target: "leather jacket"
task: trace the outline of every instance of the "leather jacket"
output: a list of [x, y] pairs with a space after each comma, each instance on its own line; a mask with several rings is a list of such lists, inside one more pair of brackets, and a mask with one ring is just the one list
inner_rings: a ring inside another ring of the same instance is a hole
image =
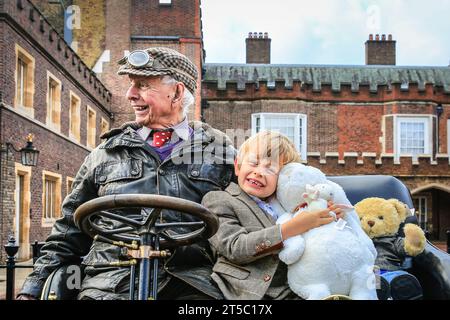
[[[157, 154], [135, 131], [140, 127], [135, 123], [128, 123], [103, 135], [106, 140], [88, 155], [76, 175], [71, 192], [64, 200], [62, 206], [62, 218], [56, 221], [49, 236], [41, 250], [41, 256], [36, 262], [33, 271], [25, 281], [21, 293], [39, 297], [47, 277], [58, 267], [70, 264], [83, 264], [85, 276], [81, 285], [81, 296], [86, 293], [89, 298], [100, 299], [125, 298], [129, 283], [129, 268], [93, 268], [94, 264], [123, 260], [121, 248], [99, 241], [94, 241], [74, 225], [73, 214], [78, 207], [85, 202], [101, 196], [117, 194], [157, 194], [177, 197], [200, 203], [204, 195], [209, 191], [225, 189], [234, 178], [233, 163], [236, 152], [229, 138], [221, 132], [201, 122], [193, 122], [189, 125], [194, 129], [190, 140], [182, 142], [174, 148], [171, 155], [162, 162]], [[212, 267], [215, 259], [206, 240], [192, 245], [176, 248], [170, 257], [160, 264], [160, 290], [164, 287], [170, 277], [176, 277], [214, 298], [221, 298], [222, 296], [211, 280]], [[160, 218], [162, 222], [195, 221], [195, 217], [163, 209]], [[140, 214], [140, 211], [120, 209], [121, 214]], [[104, 224], [112, 223], [105, 218]], [[177, 232], [187, 232], [183, 229]]]

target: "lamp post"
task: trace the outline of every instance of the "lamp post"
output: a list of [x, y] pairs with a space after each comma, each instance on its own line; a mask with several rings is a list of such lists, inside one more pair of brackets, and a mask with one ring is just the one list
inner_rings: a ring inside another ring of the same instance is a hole
[[20, 152], [21, 156], [21, 161], [22, 165], [27, 166], [36, 166], [38, 161], [39, 152], [33, 145], [32, 138], [33, 140], [33, 136], [30, 132], [27, 137], [27, 145], [19, 150], [16, 149], [12, 143], [7, 142], [6, 145], [6, 150], [7, 154], [10, 148], [17, 152]]
[[[7, 168], [8, 156], [9, 150], [11, 149], [21, 154], [21, 161], [22, 165], [27, 166], [36, 166], [38, 161], [39, 152], [33, 145], [32, 140], [33, 136], [30, 132], [27, 137], [27, 142], [25, 146], [18, 151], [11, 142], [6, 142], [6, 148], [0, 148], [0, 216], [0, 221], [2, 226], [4, 221], [2, 221], [4, 212], [3, 207], [4, 197], [3, 174], [4, 169], [2, 166], [2, 155], [4, 151], [6, 154], [6, 159], [5, 164]], [[11, 279], [11, 272], [13, 272], [14, 266], [14, 257], [17, 252], [14, 239], [10, 238], [8, 243], [5, 247], [8, 257], [8, 271], [9, 279]], [[12, 299], [14, 287], [8, 279], [7, 290], [7, 298]], [[3, 241], [3, 237], [1, 237], [0, 241]]]

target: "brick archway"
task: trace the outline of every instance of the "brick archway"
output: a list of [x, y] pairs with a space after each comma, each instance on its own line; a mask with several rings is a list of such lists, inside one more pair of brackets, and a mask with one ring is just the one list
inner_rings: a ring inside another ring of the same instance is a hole
[[[417, 210], [419, 221], [424, 220], [427, 222], [421, 226], [431, 232], [431, 238], [437, 241], [446, 241], [446, 234], [447, 230], [450, 230], [450, 187], [445, 184], [439, 183], [430, 183], [418, 187], [411, 191], [414, 203], [418, 206]], [[426, 214], [422, 212], [425, 207]]]
[[450, 194], [450, 187], [442, 184], [437, 183], [433, 183], [423, 186], [419, 187], [411, 191], [411, 194], [414, 195], [424, 191], [432, 189], [437, 189], [446, 192]]

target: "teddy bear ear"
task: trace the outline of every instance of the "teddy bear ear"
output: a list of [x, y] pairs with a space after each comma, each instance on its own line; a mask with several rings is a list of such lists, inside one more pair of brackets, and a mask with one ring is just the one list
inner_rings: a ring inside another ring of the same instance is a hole
[[392, 204], [395, 208], [400, 218], [401, 222], [404, 222], [407, 217], [410, 213], [409, 207], [405, 204], [397, 199], [392, 198], [387, 201]]

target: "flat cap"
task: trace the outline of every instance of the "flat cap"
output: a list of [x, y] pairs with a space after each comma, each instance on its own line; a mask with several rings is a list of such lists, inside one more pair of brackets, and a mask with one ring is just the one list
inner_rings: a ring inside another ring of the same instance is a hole
[[[198, 72], [196, 67], [189, 58], [175, 50], [163, 47], [153, 47], [142, 50], [138, 50], [131, 52], [129, 56], [122, 58], [118, 63], [120, 66], [117, 74], [122, 75], [151, 76], [158, 76], [167, 75], [171, 76], [176, 80], [184, 83], [191, 93], [194, 94], [197, 87]], [[137, 52], [145, 57], [143, 66], [135, 63], [130, 63], [129, 58], [132, 55]], [[144, 54], [147, 53], [148, 57]]]

